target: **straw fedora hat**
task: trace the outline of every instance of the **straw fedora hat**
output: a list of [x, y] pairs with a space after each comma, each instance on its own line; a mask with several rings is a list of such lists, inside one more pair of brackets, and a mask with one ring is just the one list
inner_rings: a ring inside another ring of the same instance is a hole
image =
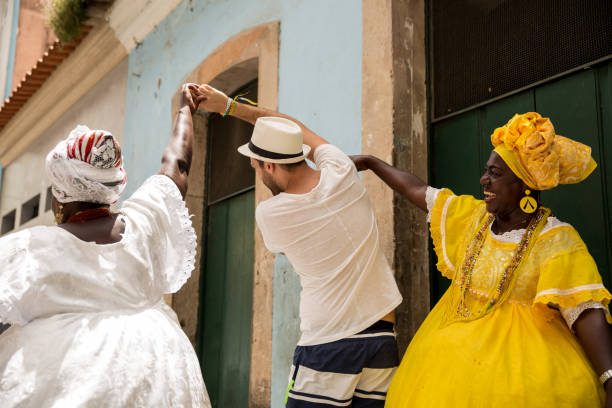
[[304, 160], [310, 151], [310, 146], [303, 144], [303, 137], [301, 129], [297, 124], [290, 120], [279, 117], [260, 117], [256, 121], [250, 142], [243, 145], [238, 148], [238, 152], [245, 156], [266, 162], [285, 164], [296, 163]]

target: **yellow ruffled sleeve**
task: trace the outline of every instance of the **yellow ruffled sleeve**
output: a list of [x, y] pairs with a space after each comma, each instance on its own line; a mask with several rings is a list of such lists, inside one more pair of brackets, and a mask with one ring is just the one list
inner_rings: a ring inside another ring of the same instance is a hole
[[437, 266], [442, 275], [450, 279], [454, 277], [458, 262], [461, 258], [466, 234], [470, 234], [471, 230], [482, 214], [484, 207], [483, 200], [478, 200], [471, 196], [456, 196], [450, 189], [444, 189], [439, 191], [430, 212], [430, 231], [438, 261]]
[[545, 238], [540, 246], [546, 246], [552, 253], [544, 259], [537, 285], [537, 292], [533, 302], [534, 307], [538, 310], [545, 313], [551, 310], [546, 306], [550, 304], [562, 309], [569, 309], [576, 308], [583, 302], [596, 302], [604, 305], [608, 322], [612, 323], [608, 307], [612, 297], [609, 291], [604, 286], [596, 264], [576, 230], [570, 226], [555, 228], [545, 234], [555, 234]]

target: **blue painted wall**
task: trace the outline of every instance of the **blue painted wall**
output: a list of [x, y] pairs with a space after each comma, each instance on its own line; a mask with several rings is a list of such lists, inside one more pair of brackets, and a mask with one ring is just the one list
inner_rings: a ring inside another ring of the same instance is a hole
[[301, 290], [300, 282], [287, 257], [283, 255], [277, 255], [274, 267], [274, 307], [272, 364], [271, 407], [282, 407], [288, 384], [288, 379], [294, 350], [300, 336], [299, 301], [299, 294]]
[[[361, 149], [361, 67], [362, 45], [362, 2], [358, 0], [227, 0], [191, 1], [185, 0], [129, 55], [129, 74], [126, 101], [126, 121], [123, 142], [123, 148], [129, 179], [125, 197], [135, 190], [147, 177], [158, 170], [162, 151], [168, 140], [171, 130], [171, 98], [185, 78], [213, 51], [231, 37], [251, 27], [274, 21], [280, 21], [279, 86], [278, 102], [280, 111], [297, 117], [315, 131], [350, 154], [359, 153]], [[299, 282], [286, 258], [279, 257], [275, 265], [273, 343], [272, 408], [282, 406], [293, 349], [299, 336], [299, 323], [296, 318], [299, 299]]]
[[16, 41], [18, 32], [18, 28], [20, 5], [20, 0], [15, 0], [13, 6], [13, 12], [11, 33], [9, 53], [6, 77], [4, 95], [4, 99], [9, 97], [12, 91], [12, 81], [14, 68], [14, 64], [16, 45]]

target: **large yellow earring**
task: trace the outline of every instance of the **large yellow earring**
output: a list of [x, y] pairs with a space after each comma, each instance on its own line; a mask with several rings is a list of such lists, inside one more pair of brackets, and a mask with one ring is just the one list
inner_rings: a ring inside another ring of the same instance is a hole
[[55, 216], [55, 223], [57, 224], [61, 224], [63, 220], [64, 216], [63, 211], [63, 204], [59, 203], [58, 204], [58, 211], [54, 214]]
[[537, 202], [534, 198], [530, 196], [530, 190], [526, 190], [525, 192], [525, 196], [521, 199], [520, 203], [520, 207], [522, 211], [529, 214], [535, 212], [537, 208]]

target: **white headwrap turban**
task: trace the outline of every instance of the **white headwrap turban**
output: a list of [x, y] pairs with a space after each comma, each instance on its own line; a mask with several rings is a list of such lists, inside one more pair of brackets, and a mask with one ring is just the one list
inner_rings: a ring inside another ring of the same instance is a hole
[[46, 172], [50, 180], [53, 194], [56, 199], [62, 203], [79, 201], [106, 204], [112, 204], [116, 202], [126, 185], [127, 176], [122, 166], [122, 160], [121, 149], [117, 141], [109, 132], [102, 130], [90, 130], [87, 126], [80, 125], [71, 131], [67, 139], [59, 143], [46, 157]]

